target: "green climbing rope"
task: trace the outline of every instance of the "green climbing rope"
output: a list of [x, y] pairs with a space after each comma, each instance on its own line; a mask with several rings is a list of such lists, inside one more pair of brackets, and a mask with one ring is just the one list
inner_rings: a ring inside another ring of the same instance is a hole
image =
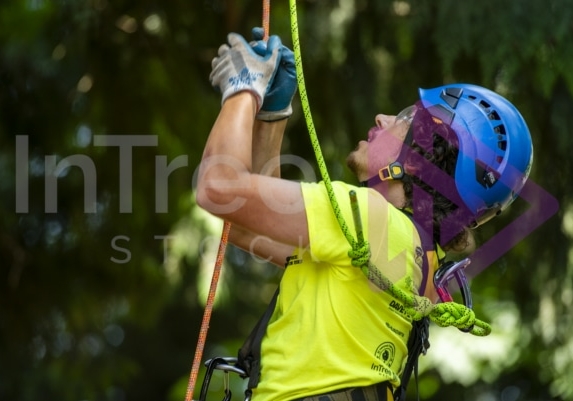
[[358, 206], [354, 193], [350, 194], [351, 201], [357, 233], [357, 239], [352, 235], [342, 215], [327, 169], [313, 122], [303, 74], [302, 61], [298, 28], [298, 21], [296, 0], [290, 0], [290, 7], [291, 29], [295, 62], [300, 99], [310, 138], [320, 172], [335, 215], [343, 234], [352, 248], [348, 253], [352, 260], [352, 264], [360, 268], [369, 280], [381, 289], [388, 292], [397, 299], [403, 303], [409, 316], [414, 320], [419, 320], [427, 316], [435, 323], [442, 327], [452, 326], [462, 329], [469, 329], [469, 332], [477, 336], [487, 336], [491, 331], [491, 326], [475, 317], [475, 313], [464, 305], [454, 302], [449, 302], [433, 304], [428, 298], [406, 293], [396, 286], [375, 266], [370, 262], [370, 248], [368, 242], [364, 239]]

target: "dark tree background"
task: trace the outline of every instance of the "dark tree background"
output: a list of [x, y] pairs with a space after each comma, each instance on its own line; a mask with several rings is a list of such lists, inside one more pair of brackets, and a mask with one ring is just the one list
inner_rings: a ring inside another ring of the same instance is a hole
[[[222, 224], [194, 206], [193, 178], [207, 134], [218, 112], [220, 97], [209, 85], [210, 61], [230, 30], [249, 36], [251, 26], [261, 25], [261, 3], [245, 0], [164, 1], [90, 0], [4, 0], [0, 6], [0, 400], [183, 400], [192, 362]], [[418, 87], [431, 87], [454, 81], [475, 83], [497, 90], [515, 103], [528, 121], [535, 146], [532, 194], [477, 234], [484, 243], [513, 221], [520, 221], [515, 247], [489, 263], [473, 282], [477, 315], [493, 323], [494, 334], [486, 338], [473, 338], [454, 329], [432, 328], [432, 349], [421, 361], [420, 397], [427, 400], [573, 400], [573, 266], [570, 255], [573, 221], [571, 181], [573, 140], [573, 3], [567, 0], [398, 1], [380, 0], [297, 1], [304, 71], [314, 120], [332, 179], [351, 179], [343, 164], [347, 152], [365, 135], [377, 112], [394, 113], [415, 101]], [[231, 247], [227, 252], [204, 357], [234, 354], [274, 291], [281, 272]], [[314, 165], [314, 156], [297, 99], [283, 152], [299, 155]], [[289, 3], [285, 1], [271, 1], [271, 30], [291, 45]], [[241, 380], [232, 385], [240, 392]]]

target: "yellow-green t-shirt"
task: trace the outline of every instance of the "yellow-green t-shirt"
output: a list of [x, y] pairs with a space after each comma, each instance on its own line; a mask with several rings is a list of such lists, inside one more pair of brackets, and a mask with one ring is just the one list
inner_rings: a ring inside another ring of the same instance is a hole
[[[397, 387], [407, 353], [407, 341], [412, 326], [402, 304], [370, 283], [360, 269], [352, 266], [348, 253], [350, 246], [339, 226], [323, 183], [302, 183], [302, 191], [307, 215], [310, 247], [306, 249], [297, 248], [288, 261], [286, 270], [281, 281], [277, 304], [262, 342], [261, 379], [253, 394], [253, 401], [276, 401], [296, 399], [315, 394], [327, 393], [344, 388], [366, 386], [387, 381]], [[343, 217], [354, 237], [355, 232], [348, 192], [353, 189], [357, 194], [364, 233], [370, 244], [372, 263], [405, 292], [417, 294], [421, 279], [422, 253], [418, 233], [408, 216], [390, 204], [375, 190], [357, 187], [340, 182], [332, 182]]]

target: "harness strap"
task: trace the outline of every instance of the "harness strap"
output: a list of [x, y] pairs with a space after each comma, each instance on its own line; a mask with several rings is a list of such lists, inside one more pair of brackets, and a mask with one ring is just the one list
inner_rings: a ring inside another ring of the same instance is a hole
[[280, 286], [278, 286], [272, 298], [265, 311], [241, 347], [238, 352], [238, 358], [236, 366], [242, 369], [246, 372], [249, 379], [245, 393], [248, 397], [252, 393], [252, 389], [257, 387], [260, 378], [261, 362], [261, 343], [270, 319], [274, 311], [279, 293]]
[[294, 400], [292, 401], [393, 401], [393, 395], [391, 389], [391, 385], [387, 382], [383, 382], [377, 384], [365, 387], [359, 387], [340, 390], [329, 393], [310, 396]]
[[[425, 354], [430, 345], [429, 340], [429, 327], [430, 319], [426, 316], [419, 320], [413, 321], [411, 330], [407, 345], [408, 353], [406, 364], [402, 373], [400, 386], [394, 392], [394, 401], [405, 401], [407, 387], [413, 372], [415, 379], [417, 390], [418, 388], [418, 362], [420, 354]], [[419, 294], [423, 297], [429, 276], [430, 270], [428, 252], [436, 251], [435, 244], [430, 233], [416, 222], [413, 215], [406, 210], [402, 210], [410, 219], [415, 227], [420, 237], [423, 252], [422, 281], [419, 290]]]
[[430, 345], [429, 342], [429, 317], [425, 317], [420, 320], [414, 321], [407, 344], [408, 350], [408, 354], [407, 361], [402, 374], [400, 386], [394, 391], [394, 401], [402, 401], [406, 399], [406, 392], [412, 373], [414, 373], [416, 384], [416, 388], [418, 388], [418, 361], [420, 354], [425, 354]]

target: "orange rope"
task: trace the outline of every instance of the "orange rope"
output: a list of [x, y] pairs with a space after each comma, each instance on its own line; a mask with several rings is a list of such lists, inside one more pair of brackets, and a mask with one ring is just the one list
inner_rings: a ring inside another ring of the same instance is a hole
[[[201, 325], [197, 344], [189, 380], [185, 398], [185, 401], [192, 401], [197, 378], [200, 368], [202, 358], [205, 345], [217, 287], [228, 241], [229, 232], [232, 223], [225, 221], [220, 242], [208, 295]], [[270, 0], [263, 0], [263, 5], [262, 22], [264, 33], [264, 40], [268, 39], [270, 24]]]
[[231, 223], [225, 221], [216, 259], [210, 287], [204, 312], [192, 367], [185, 399], [185, 401], [191, 401], [192, 399], [197, 378], [200, 367], [208, 330], [218, 283], [226, 249]]
[[264, 40], [267, 40], [270, 30], [270, 0], [263, 0], [262, 11], [263, 9], [262, 16], [262, 25], [264, 32]]

